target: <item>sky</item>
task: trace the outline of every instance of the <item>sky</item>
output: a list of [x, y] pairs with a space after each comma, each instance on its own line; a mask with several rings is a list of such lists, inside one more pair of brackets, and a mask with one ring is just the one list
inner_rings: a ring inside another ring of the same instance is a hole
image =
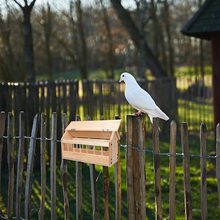
[[[68, 9], [69, 5], [69, 0], [36, 0], [35, 6], [39, 6], [48, 2], [50, 3], [51, 7], [52, 7], [58, 10], [67, 9]], [[130, 7], [134, 7], [135, 1], [133, 0], [122, 0], [122, 4], [127, 7], [130, 8]], [[94, 5], [96, 0], [81, 0], [83, 6], [90, 6]], [[0, 0], [0, 8], [3, 14], [7, 7], [5, 3], [6, 1], [6, 0]], [[14, 2], [13, 0], [7, 0], [8, 4], [11, 6], [9, 7], [18, 7]], [[23, 2], [23, 0], [16, 0], [22, 4]], [[105, 2], [110, 2], [110, 0], [106, 0]], [[28, 2], [31, 2], [31, 0], [28, 0]]]

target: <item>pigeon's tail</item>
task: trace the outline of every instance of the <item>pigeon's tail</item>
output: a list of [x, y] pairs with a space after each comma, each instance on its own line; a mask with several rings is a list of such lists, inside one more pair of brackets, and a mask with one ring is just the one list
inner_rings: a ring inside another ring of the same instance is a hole
[[162, 119], [166, 121], [170, 119], [169, 118], [157, 105], [155, 111], [155, 116]]

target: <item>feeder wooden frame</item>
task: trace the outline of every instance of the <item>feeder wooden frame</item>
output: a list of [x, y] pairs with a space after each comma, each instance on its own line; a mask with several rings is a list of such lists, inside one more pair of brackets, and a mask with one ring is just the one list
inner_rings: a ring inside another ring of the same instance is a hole
[[101, 165], [106, 166], [110, 166], [118, 161], [118, 151], [120, 136], [118, 131], [120, 126], [121, 120], [101, 120], [99, 121], [73, 121], [67, 126], [61, 140], [62, 158], [68, 160], [78, 161], [86, 163]]

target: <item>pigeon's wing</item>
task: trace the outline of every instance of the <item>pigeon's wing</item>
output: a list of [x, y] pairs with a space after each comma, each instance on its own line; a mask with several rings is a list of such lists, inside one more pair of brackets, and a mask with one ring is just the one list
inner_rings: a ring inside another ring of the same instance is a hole
[[126, 88], [125, 95], [125, 96], [128, 102], [135, 108], [139, 110], [146, 110], [144, 111], [150, 110], [154, 110], [156, 107], [156, 105], [154, 101], [151, 97], [145, 90], [140, 87], [139, 88], [127, 89]]

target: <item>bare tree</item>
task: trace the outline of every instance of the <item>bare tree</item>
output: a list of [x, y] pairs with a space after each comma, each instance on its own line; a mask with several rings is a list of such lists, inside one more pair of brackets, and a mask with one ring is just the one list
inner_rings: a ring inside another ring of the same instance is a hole
[[27, 74], [27, 80], [31, 82], [35, 81], [36, 77], [34, 63], [34, 54], [33, 41], [33, 37], [31, 21], [31, 13], [33, 8], [36, 1], [36, 0], [31, 1], [29, 5], [27, 0], [23, 0], [24, 4], [23, 6], [19, 1], [15, 0], [14, 1], [21, 9], [23, 13], [23, 24], [24, 42], [24, 50], [25, 62]]
[[[154, 55], [147, 42], [144, 35], [139, 29], [135, 23], [132, 19], [130, 14], [123, 6], [122, 7], [121, 0], [111, 0], [111, 2], [119, 18], [129, 34], [134, 43], [136, 47], [140, 52], [140, 53], [145, 55], [145, 59], [146, 65], [150, 68], [152, 72], [156, 77], [160, 77], [165, 76], [167, 75], [161, 66], [161, 65], [158, 60]], [[145, 76], [141, 76], [142, 78]]]

